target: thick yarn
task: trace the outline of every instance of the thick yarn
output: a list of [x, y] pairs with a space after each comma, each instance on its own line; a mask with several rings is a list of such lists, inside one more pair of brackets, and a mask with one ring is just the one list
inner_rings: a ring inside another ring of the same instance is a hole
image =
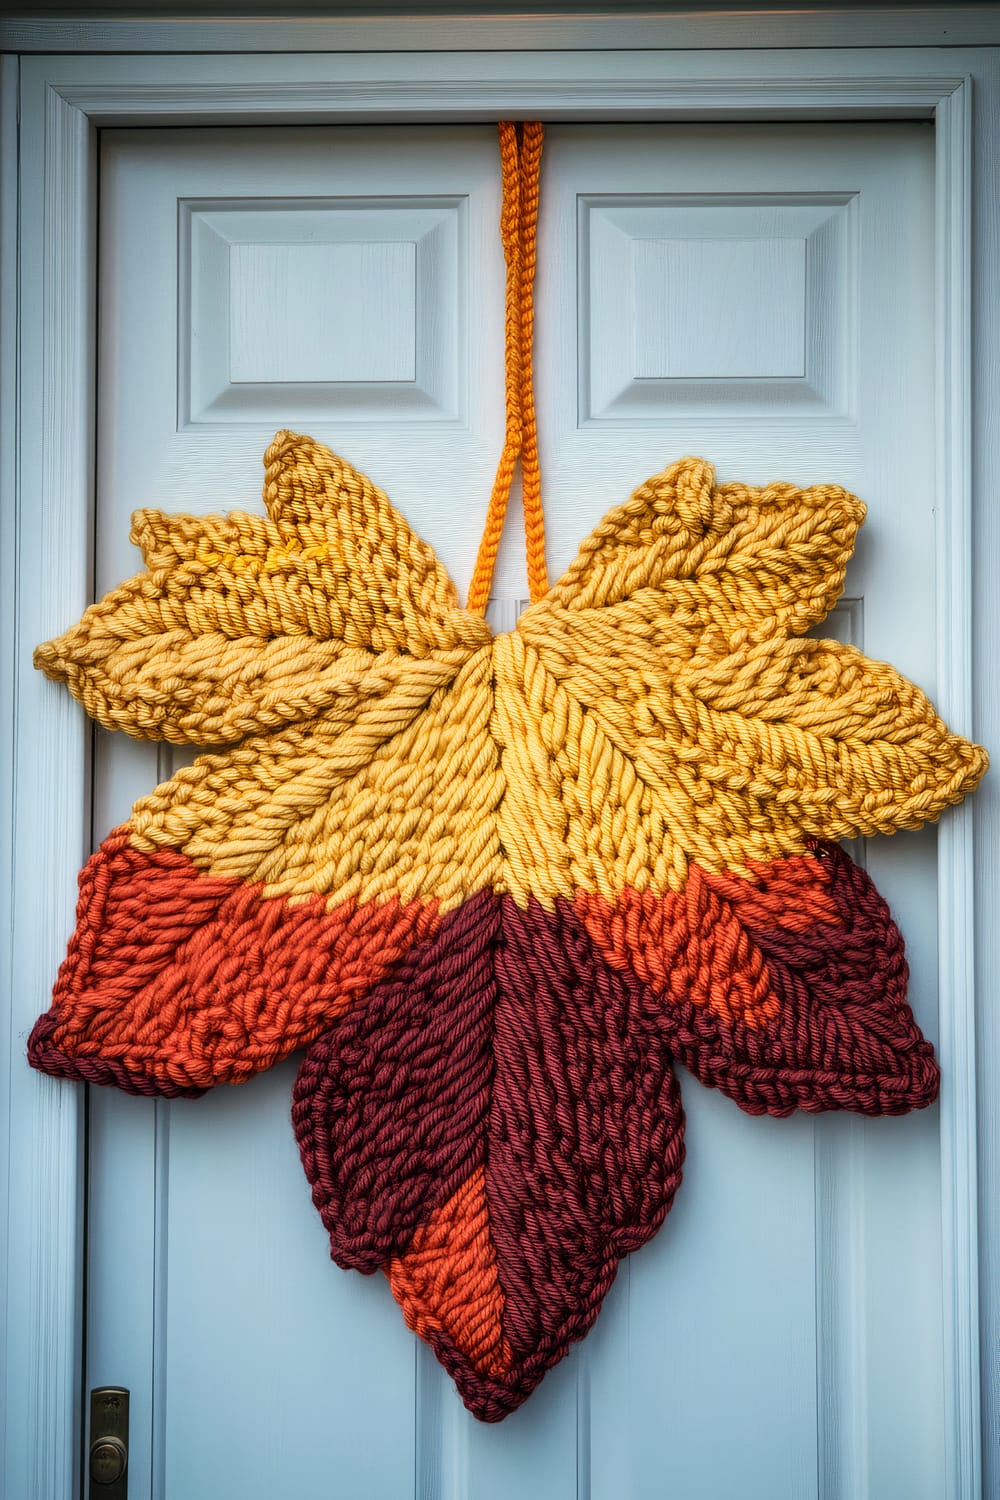
[[[651, 479], [598, 526], [558, 584], [548, 589], [531, 378], [532, 289], [542, 127], [501, 126], [507, 283], [507, 417], [504, 447], [466, 611], [438, 560], [372, 483], [313, 439], [280, 431], [265, 456], [264, 518], [239, 513], [201, 518], [138, 511], [132, 529], [147, 566], [34, 656], [102, 725], [143, 738], [214, 748], [139, 801], [81, 872], [77, 923], [49, 1010], [33, 1028], [28, 1057], [43, 1071], [147, 1094], [182, 1095], [240, 1081], [303, 1047], [292, 1115], [306, 1173], [339, 1265], [385, 1274], [411, 1328], [430, 1343], [476, 1416], [496, 1421], [516, 1407], [593, 1322], [622, 1257], [656, 1233], [679, 1185], [684, 1149], [676, 1060], [752, 1114], [840, 1108], [892, 1115], [933, 1101], [939, 1070], [907, 1004], [901, 936], [873, 885], [834, 841], [923, 825], [974, 788], [988, 764], [984, 750], [949, 732], [918, 688], [849, 646], [804, 637], [837, 600], [864, 506], [838, 486], [716, 486], [708, 463], [687, 458]], [[532, 603], [511, 633], [493, 636], [483, 618], [516, 462], [521, 461]]]
[[134, 531], [148, 566], [35, 656], [104, 725], [141, 737], [216, 747], [139, 802], [82, 871], [77, 926], [48, 1011], [29, 1042], [32, 1063], [54, 1074], [171, 1096], [242, 1080], [304, 1046], [292, 1112], [306, 1170], [338, 1264], [386, 1272], [409, 1325], [430, 1342], [477, 1416], [496, 1420], [516, 1406], [594, 1320], [621, 1257], [656, 1232], [680, 1181], [683, 1121], [674, 1060], [754, 1114], [837, 1108], [892, 1114], [932, 1102], [939, 1071], [905, 1001], [906, 969], [899, 932], [871, 883], [833, 840], [920, 826], [975, 787], [987, 764], [984, 751], [948, 731], [917, 687], [851, 647], [802, 636], [836, 601], [864, 507], [839, 487], [715, 485], [709, 464], [687, 458], [649, 481], [595, 530], [564, 577], [503, 636], [461, 607], [442, 566], [371, 483], [315, 441], [282, 431], [266, 453], [265, 518], [137, 515]]
[[506, 414], [505, 439], [489, 504], [485, 526], [468, 595], [468, 609], [479, 614], [486, 609], [516, 464], [520, 458], [528, 583], [531, 601], [541, 598], [548, 591], [533, 379], [533, 298], [543, 126], [537, 121], [519, 126], [504, 121], [498, 126], [503, 184], [501, 231], [506, 266], [505, 381]]

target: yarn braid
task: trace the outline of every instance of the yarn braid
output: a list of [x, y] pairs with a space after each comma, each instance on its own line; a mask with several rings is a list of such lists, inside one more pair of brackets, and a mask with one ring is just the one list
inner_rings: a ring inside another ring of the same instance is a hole
[[517, 459], [521, 458], [522, 490], [529, 589], [532, 602], [544, 596], [548, 589], [533, 383], [533, 292], [543, 127], [537, 121], [519, 126], [503, 121], [499, 128], [503, 188], [501, 230], [507, 271], [505, 338], [506, 404], [505, 439], [469, 592], [468, 609], [482, 615], [487, 604]]

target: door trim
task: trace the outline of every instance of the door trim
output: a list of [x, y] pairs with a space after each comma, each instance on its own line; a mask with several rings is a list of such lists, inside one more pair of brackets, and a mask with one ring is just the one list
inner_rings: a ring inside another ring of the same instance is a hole
[[[10, 946], [8, 979], [14, 1010], [8, 1057], [10, 1112], [6, 1408], [6, 1494], [68, 1499], [76, 1493], [80, 1465], [84, 1092], [28, 1071], [23, 1056], [27, 1031], [47, 1002], [54, 956], [63, 951], [75, 877], [91, 846], [86, 766], [91, 733], [81, 709], [30, 669], [30, 645], [53, 634], [90, 599], [93, 518], [97, 135], [99, 126], [492, 120], [507, 115], [563, 119], [933, 119], [936, 131], [937, 394], [938, 704], [949, 724], [967, 734], [972, 728], [972, 80], [969, 54], [888, 49], [863, 53], [586, 53], [197, 58], [117, 57], [28, 58], [20, 62], [20, 265], [4, 241], [2, 310], [10, 311], [17, 269], [18, 323], [4, 322], [4, 362], [16, 358], [20, 402], [4, 421], [15, 426], [14, 461], [3, 460], [0, 554], [16, 571], [2, 618], [2, 661], [14, 663], [2, 764], [13, 811], [0, 872], [0, 923], [23, 940]], [[939, 833], [939, 902], [942, 1200], [948, 1500], [973, 1500], [981, 1494], [972, 806], [950, 812]], [[11, 65], [5, 60], [3, 109], [11, 112]]]
[[463, 12], [433, 17], [418, 0], [369, 0], [364, 17], [333, 1], [320, 9], [303, 3], [266, 19], [245, 14], [241, 0], [215, 0], [209, 16], [201, 16], [192, 0], [163, 7], [169, 17], [41, 18], [30, 14], [31, 0], [24, 0], [21, 14], [0, 19], [0, 48], [16, 52], [123, 52], [200, 53], [274, 52], [535, 51], [570, 49], [646, 49], [839, 47], [847, 34], [853, 47], [904, 45], [946, 47], [995, 45], [1000, 43], [1000, 15], [994, 5], [970, 4], [890, 6], [820, 3], [807, 8], [790, 4], [664, 5], [662, 12], [606, 3], [603, 9], [557, 3], [537, 7], [543, 14], [470, 0]]

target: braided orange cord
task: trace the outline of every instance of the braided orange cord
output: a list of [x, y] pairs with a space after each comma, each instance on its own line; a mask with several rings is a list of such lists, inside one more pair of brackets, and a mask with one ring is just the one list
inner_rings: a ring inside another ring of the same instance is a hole
[[505, 358], [506, 386], [506, 416], [505, 439], [490, 499], [485, 526], [468, 595], [468, 610], [481, 614], [486, 610], [517, 459], [521, 458], [529, 592], [533, 603], [548, 591], [532, 374], [533, 286], [536, 256], [535, 247], [543, 125], [533, 121], [519, 127], [505, 120], [499, 127], [502, 180], [501, 231], [506, 267]]
[[533, 290], [536, 262], [539, 185], [543, 127], [538, 121], [524, 124], [522, 137], [521, 232], [521, 321], [522, 485], [528, 580], [531, 601], [536, 602], [548, 592], [539, 458], [533, 384], [533, 331], [534, 321]]

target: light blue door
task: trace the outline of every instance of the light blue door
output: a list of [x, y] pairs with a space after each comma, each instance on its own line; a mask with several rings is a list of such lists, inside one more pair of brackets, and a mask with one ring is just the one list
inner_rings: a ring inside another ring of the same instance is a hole
[[[688, 1152], [684, 1186], [660, 1236], [625, 1263], [594, 1331], [501, 1426], [477, 1425], [427, 1350], [407, 1331], [384, 1282], [337, 1271], [309, 1197], [287, 1116], [294, 1064], [197, 1101], [152, 1102], [91, 1091], [87, 1384], [125, 1384], [132, 1392], [131, 1500], [270, 1500], [274, 1495], [372, 1500], [724, 1500], [941, 1500], [944, 1454], [940, 1143], [937, 1110], [898, 1120], [750, 1118], [685, 1075]], [[559, 574], [587, 530], [646, 477], [687, 452], [704, 454], [724, 479], [837, 481], [866, 498], [870, 516], [830, 631], [890, 660], [934, 695], [932, 132], [928, 125], [551, 127], [546, 138], [538, 295], [537, 384], [551, 574]], [[110, 132], [102, 144], [97, 586], [102, 592], [136, 570], [127, 517], [139, 505], [200, 512], [259, 507], [260, 455], [277, 426], [310, 432], [373, 476], [464, 588], [469, 579], [502, 433], [503, 268], [498, 238], [499, 172], [493, 128]], [[933, 831], [874, 844], [863, 854], [908, 940], [914, 1009], [928, 1036], [936, 1035], [936, 857]], [[93, 765], [97, 838], [178, 761], [175, 754], [99, 734]], [[509, 625], [525, 595], [516, 534], [501, 554], [493, 620]]]

